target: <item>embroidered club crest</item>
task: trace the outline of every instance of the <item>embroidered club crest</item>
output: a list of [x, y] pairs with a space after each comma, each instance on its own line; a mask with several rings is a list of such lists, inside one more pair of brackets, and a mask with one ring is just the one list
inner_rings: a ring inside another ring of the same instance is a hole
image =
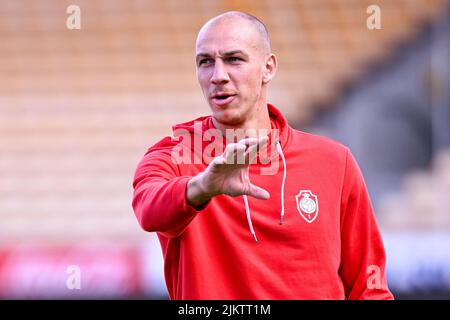
[[319, 209], [317, 196], [313, 194], [310, 190], [300, 190], [299, 194], [296, 197], [297, 208], [300, 214], [308, 223], [312, 223], [317, 217]]

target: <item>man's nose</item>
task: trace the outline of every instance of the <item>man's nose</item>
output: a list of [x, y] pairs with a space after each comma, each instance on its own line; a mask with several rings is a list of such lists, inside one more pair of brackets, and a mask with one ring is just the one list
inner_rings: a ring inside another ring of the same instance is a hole
[[214, 65], [214, 70], [213, 74], [211, 78], [211, 82], [216, 85], [227, 83], [230, 80], [227, 72], [223, 64], [220, 60], [217, 60]]

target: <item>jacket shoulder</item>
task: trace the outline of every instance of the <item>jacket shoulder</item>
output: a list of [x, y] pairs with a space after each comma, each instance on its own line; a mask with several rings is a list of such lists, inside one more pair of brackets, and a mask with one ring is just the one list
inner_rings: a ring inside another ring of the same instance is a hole
[[316, 152], [328, 154], [342, 154], [345, 156], [349, 150], [347, 146], [331, 138], [321, 135], [297, 130], [293, 129], [295, 143], [296, 143], [302, 146], [302, 148], [311, 149]]

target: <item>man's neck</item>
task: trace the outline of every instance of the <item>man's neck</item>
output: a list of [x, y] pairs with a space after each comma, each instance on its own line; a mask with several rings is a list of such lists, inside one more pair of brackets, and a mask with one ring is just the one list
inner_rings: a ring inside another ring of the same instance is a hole
[[254, 136], [258, 136], [262, 133], [270, 134], [271, 130], [271, 123], [269, 114], [267, 104], [261, 109], [255, 109], [251, 115], [243, 122], [235, 125], [229, 125], [223, 124], [217, 121], [213, 118], [214, 127], [221, 131], [223, 136], [227, 136], [226, 135], [227, 130], [232, 130], [237, 131], [244, 132], [250, 137]]

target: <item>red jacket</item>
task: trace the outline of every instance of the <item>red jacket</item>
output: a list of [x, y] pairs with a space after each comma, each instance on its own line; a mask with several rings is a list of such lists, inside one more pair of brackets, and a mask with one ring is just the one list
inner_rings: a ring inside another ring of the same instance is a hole
[[[268, 165], [258, 163], [250, 165], [250, 181], [270, 192], [270, 200], [259, 200], [248, 196], [248, 207], [258, 242], [251, 235], [246, 215], [244, 197], [216, 196], [201, 210], [196, 210], [186, 202], [186, 185], [190, 178], [206, 168], [206, 163], [197, 160], [195, 164], [175, 163], [173, 159], [174, 148], [179, 144], [178, 138], [166, 137], [151, 147], [137, 167], [134, 182], [133, 209], [140, 224], [145, 231], [157, 232], [163, 252], [166, 284], [171, 299], [393, 299], [387, 286], [385, 272], [385, 251], [367, 190], [360, 169], [348, 148], [332, 140], [292, 129], [278, 109], [268, 104], [272, 127], [280, 131], [279, 141], [286, 163], [280, 162], [277, 170], [270, 175], [261, 174], [261, 168]], [[173, 127], [174, 131], [183, 130], [193, 139], [196, 130], [201, 133], [214, 127], [210, 115]], [[280, 212], [285, 207], [284, 223], [280, 226]], [[277, 153], [275, 158], [280, 159], [281, 155]], [[194, 129], [196, 122], [201, 125]]]

